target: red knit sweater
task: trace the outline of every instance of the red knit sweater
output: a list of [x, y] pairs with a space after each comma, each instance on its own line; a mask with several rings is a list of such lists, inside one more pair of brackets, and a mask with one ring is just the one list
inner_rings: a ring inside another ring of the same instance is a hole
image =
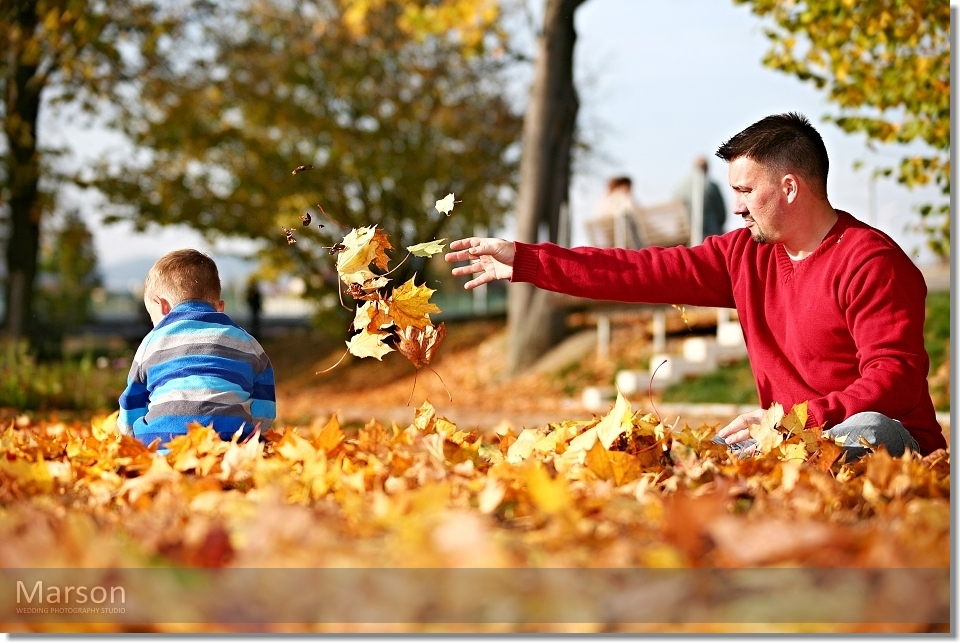
[[792, 262], [781, 244], [756, 244], [746, 228], [706, 239], [702, 246], [635, 250], [587, 248], [566, 249], [552, 244], [517, 244], [512, 281], [529, 282], [543, 289], [602, 300], [737, 308], [761, 403], [765, 409], [777, 401], [788, 411], [795, 404], [808, 401], [809, 425], [830, 427], [859, 412], [873, 411], [901, 421], [917, 441], [923, 455], [947, 445], [937, 422], [927, 383], [929, 360], [923, 344], [926, 286], [920, 271], [892, 239], [849, 215], [838, 211], [839, 220], [813, 253], [800, 262]]

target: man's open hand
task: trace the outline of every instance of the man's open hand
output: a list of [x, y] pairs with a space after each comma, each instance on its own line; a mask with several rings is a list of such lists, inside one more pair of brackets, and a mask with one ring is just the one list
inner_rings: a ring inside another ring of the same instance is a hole
[[455, 276], [478, 274], [478, 276], [467, 282], [464, 287], [469, 290], [496, 280], [511, 280], [513, 272], [512, 266], [515, 256], [515, 243], [495, 238], [470, 237], [451, 242], [450, 247], [454, 252], [446, 253], [445, 260], [449, 262], [471, 261], [468, 265], [454, 268], [451, 273]]
[[727, 444], [735, 444], [741, 442], [750, 438], [749, 425], [759, 425], [765, 413], [764, 409], [758, 409], [740, 415], [723, 428], [718, 431], [718, 435], [725, 440]]

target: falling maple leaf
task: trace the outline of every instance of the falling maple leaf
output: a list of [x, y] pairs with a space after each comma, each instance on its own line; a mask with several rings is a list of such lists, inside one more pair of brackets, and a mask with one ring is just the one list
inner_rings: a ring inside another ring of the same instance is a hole
[[[413, 326], [406, 326], [400, 332], [397, 350], [411, 361], [418, 370], [426, 365], [441, 381], [452, 402], [452, 395], [440, 375], [433, 369], [429, 365], [433, 358], [436, 351], [446, 335], [446, 324], [442, 323], [437, 327], [428, 324], [424, 329]], [[417, 378], [416, 373], [407, 404], [411, 401], [416, 386]]]
[[438, 211], [439, 212], [448, 216], [452, 210], [455, 203], [454, 198], [455, 198], [453, 193], [449, 193], [446, 197], [437, 201], [435, 206]]
[[390, 337], [390, 333], [373, 332], [363, 329], [346, 342], [349, 353], [361, 358], [368, 357], [374, 357], [380, 361], [384, 355], [394, 350], [392, 347], [384, 343], [384, 340]]
[[[337, 271], [344, 283], [351, 283], [362, 282], [373, 277], [373, 273], [369, 269], [371, 262], [383, 269], [387, 269], [389, 261], [385, 251], [392, 248], [385, 234], [374, 226], [355, 228], [345, 236], [342, 242], [343, 248], [337, 256]], [[355, 273], [363, 273], [363, 277], [351, 277]]]
[[353, 328], [357, 330], [367, 330], [373, 332], [379, 331], [390, 327], [394, 325], [394, 321], [389, 314], [389, 309], [384, 301], [377, 300], [370, 300], [357, 307], [353, 324]]
[[389, 308], [390, 314], [399, 328], [404, 328], [411, 326], [425, 330], [427, 326], [432, 324], [428, 314], [441, 312], [439, 308], [428, 300], [435, 291], [424, 285], [417, 286], [414, 281], [415, 276], [408, 281], [394, 289], [387, 301]]
[[430, 257], [444, 251], [446, 238], [413, 245], [406, 248], [409, 252], [415, 256], [422, 257]]
[[446, 324], [442, 323], [435, 327], [429, 324], [423, 329], [413, 326], [407, 326], [400, 331], [400, 340], [397, 346], [397, 350], [413, 363], [417, 369], [429, 364], [432, 360], [436, 351], [446, 335]]

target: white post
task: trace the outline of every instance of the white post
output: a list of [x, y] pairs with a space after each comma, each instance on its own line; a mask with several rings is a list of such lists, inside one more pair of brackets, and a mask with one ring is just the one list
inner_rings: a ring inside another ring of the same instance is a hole
[[614, 247], [619, 248], [626, 248], [627, 230], [627, 226], [626, 215], [622, 214], [615, 215], [613, 224], [614, 230]]
[[597, 342], [597, 355], [600, 360], [605, 360], [609, 358], [610, 351], [611, 331], [610, 316], [604, 313], [599, 313], [597, 321], [597, 331], [598, 335]]
[[666, 349], [666, 318], [664, 308], [660, 307], [654, 309], [653, 316], [653, 349], [654, 353], [663, 353]]
[[725, 324], [730, 322], [730, 309], [722, 307], [717, 309], [717, 327], [719, 332], [720, 327]]

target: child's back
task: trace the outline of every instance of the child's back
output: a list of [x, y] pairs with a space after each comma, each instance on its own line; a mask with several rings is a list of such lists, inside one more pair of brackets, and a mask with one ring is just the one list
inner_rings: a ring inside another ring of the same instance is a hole
[[127, 387], [120, 399], [121, 410], [118, 422], [121, 429], [148, 444], [158, 437], [163, 445], [177, 435], [185, 434], [191, 422], [210, 425], [225, 439], [229, 439], [242, 427], [246, 438], [258, 424], [263, 431], [271, 424], [276, 414], [273, 370], [269, 359], [256, 339], [233, 322], [223, 311], [223, 302], [219, 300], [220, 286], [215, 264], [207, 256], [190, 249], [167, 254], [152, 268], [145, 285], [144, 301], [155, 325], [139, 347], [130, 370]]

